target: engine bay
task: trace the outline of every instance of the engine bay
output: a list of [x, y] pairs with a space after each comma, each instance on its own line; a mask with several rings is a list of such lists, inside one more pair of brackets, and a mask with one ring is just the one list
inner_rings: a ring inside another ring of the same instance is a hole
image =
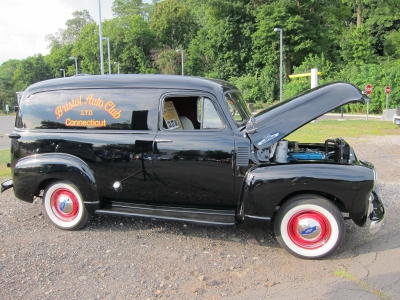
[[283, 139], [273, 144], [271, 147], [257, 151], [257, 158], [260, 162], [279, 163], [292, 163], [308, 161], [323, 161], [344, 164], [352, 164], [356, 159], [355, 154], [352, 148], [341, 138], [334, 139], [328, 139], [323, 143], [300, 143], [296, 141], [288, 141]]

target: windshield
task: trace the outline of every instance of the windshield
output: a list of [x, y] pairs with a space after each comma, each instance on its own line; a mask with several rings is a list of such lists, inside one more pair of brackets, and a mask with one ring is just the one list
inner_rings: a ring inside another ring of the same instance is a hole
[[244, 100], [242, 94], [238, 91], [229, 91], [224, 94], [224, 98], [230, 113], [237, 126], [242, 126], [248, 121], [251, 116], [251, 113]]

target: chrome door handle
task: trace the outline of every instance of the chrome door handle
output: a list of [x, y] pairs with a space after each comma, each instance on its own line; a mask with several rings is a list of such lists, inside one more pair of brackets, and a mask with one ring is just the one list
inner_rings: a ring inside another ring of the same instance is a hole
[[171, 143], [174, 141], [170, 140], [156, 139], [155, 138], [155, 142], [158, 143]]

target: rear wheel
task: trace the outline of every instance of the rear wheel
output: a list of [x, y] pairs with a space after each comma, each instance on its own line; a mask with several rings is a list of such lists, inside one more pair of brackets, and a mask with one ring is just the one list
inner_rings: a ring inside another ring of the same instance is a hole
[[275, 233], [278, 241], [282, 247], [295, 256], [303, 258], [315, 259], [325, 257], [337, 250], [344, 238], [345, 232], [345, 227], [344, 220], [340, 211], [332, 202], [322, 197], [315, 195], [301, 195], [291, 199], [280, 208], [277, 214], [274, 225]]
[[66, 181], [55, 181], [46, 188], [43, 198], [43, 204], [45, 213], [49, 220], [57, 227], [64, 230], [78, 230], [87, 225], [89, 219], [89, 215], [85, 207], [81, 194], [75, 185]]

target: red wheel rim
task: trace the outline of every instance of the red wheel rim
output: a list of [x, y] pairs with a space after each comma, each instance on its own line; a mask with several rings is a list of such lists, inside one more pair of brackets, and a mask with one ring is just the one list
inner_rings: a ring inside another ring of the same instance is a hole
[[331, 226], [329, 221], [322, 213], [315, 211], [309, 210], [311, 211], [301, 211], [292, 216], [289, 221], [287, 227], [289, 236], [292, 242], [298, 246], [305, 249], [314, 249], [322, 247], [323, 245], [327, 243], [331, 236]]
[[50, 201], [51, 208], [55, 216], [62, 221], [70, 221], [74, 220], [77, 216], [79, 212], [79, 203], [78, 199], [70, 190], [63, 188], [55, 190], [52, 195]]

